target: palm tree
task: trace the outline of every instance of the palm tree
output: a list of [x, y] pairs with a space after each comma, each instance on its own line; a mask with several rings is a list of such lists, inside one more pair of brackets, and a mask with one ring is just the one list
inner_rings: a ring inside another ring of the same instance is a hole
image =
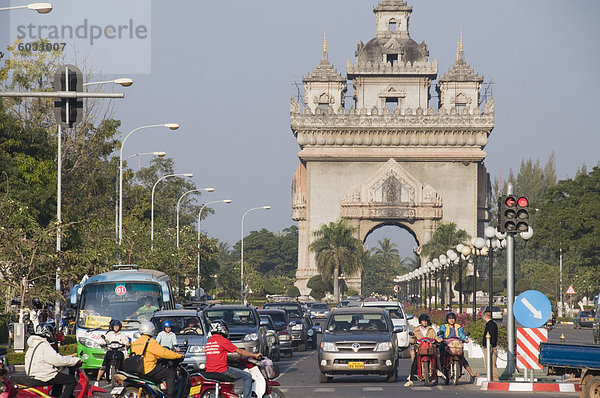
[[314, 239], [308, 248], [315, 253], [316, 265], [324, 280], [329, 280], [333, 279], [335, 301], [339, 303], [339, 275], [342, 273], [349, 275], [356, 273], [362, 266], [363, 245], [361, 241], [353, 236], [353, 229], [348, 226], [345, 220], [342, 219], [337, 222], [322, 225], [320, 229], [314, 232]]
[[419, 255], [415, 253], [412, 257], [409, 256], [401, 258], [398, 262], [396, 268], [396, 275], [402, 275], [418, 268], [421, 264]]
[[451, 249], [460, 243], [464, 243], [470, 239], [469, 234], [465, 231], [457, 228], [456, 224], [452, 222], [447, 223], [441, 223], [435, 231], [431, 239], [427, 243], [422, 246], [421, 255], [429, 259], [432, 259], [446, 253], [448, 249]]
[[385, 261], [390, 264], [395, 264], [399, 259], [399, 252], [397, 248], [397, 244], [391, 242], [387, 237], [382, 240], [378, 240], [379, 247], [376, 247], [371, 250], [374, 255], [378, 255], [382, 256]]

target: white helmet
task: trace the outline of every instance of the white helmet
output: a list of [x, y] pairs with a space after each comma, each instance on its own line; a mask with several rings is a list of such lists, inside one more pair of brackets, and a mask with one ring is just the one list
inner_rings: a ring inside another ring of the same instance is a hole
[[142, 321], [139, 328], [139, 333], [142, 335], [154, 336], [156, 331], [155, 325], [152, 322], [148, 321]]
[[224, 337], [227, 338], [229, 335], [229, 333], [227, 325], [221, 320], [215, 320], [217, 321], [212, 321], [210, 325], [210, 330], [211, 334], [220, 334]]

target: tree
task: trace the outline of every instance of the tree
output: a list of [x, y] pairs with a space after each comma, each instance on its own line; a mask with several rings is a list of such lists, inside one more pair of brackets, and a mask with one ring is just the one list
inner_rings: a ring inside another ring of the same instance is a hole
[[340, 295], [338, 278], [340, 274], [351, 275], [359, 271], [362, 267], [363, 246], [361, 241], [353, 236], [353, 229], [348, 226], [345, 220], [341, 219], [337, 222], [332, 222], [328, 224], [323, 224], [320, 229], [314, 232], [314, 239], [309, 247], [315, 254], [317, 268], [324, 279], [329, 280], [333, 279], [335, 301], [339, 302]]
[[422, 247], [421, 255], [429, 259], [435, 258], [442, 254], [445, 254], [448, 250], [456, 247], [460, 243], [466, 242], [470, 237], [466, 231], [457, 228], [456, 224], [452, 222], [442, 223], [438, 226], [430, 240], [425, 244]]

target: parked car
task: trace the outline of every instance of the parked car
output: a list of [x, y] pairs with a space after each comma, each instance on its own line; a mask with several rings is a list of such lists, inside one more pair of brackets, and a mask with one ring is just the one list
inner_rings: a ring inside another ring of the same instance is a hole
[[[492, 319], [497, 321], [501, 321], [503, 318], [502, 310], [501, 307], [497, 306], [492, 306]], [[481, 307], [478, 312], [478, 317], [482, 317], [483, 312], [488, 310], [488, 305]]]
[[580, 328], [585, 328], [583, 327], [589, 328], [593, 328], [594, 316], [595, 315], [593, 311], [581, 311], [575, 316], [574, 321], [574, 327], [575, 329]]
[[324, 330], [318, 355], [318, 361], [321, 384], [332, 380], [334, 375], [345, 374], [377, 374], [386, 376], [387, 381], [392, 382], [397, 381], [398, 357], [398, 348], [395, 333], [399, 328], [395, 329], [388, 311], [382, 308], [372, 307], [334, 308], [329, 316]]
[[272, 360], [275, 361], [279, 361], [280, 357], [280, 350], [278, 334], [274, 323], [270, 315], [260, 315], [259, 313], [260, 317], [260, 325], [266, 328], [267, 345], [267, 349], [264, 354]]
[[184, 358], [182, 364], [190, 371], [205, 370], [206, 359], [205, 350], [206, 342], [208, 338], [208, 328], [206, 322], [197, 310], [183, 309], [185, 310], [167, 310], [155, 312], [150, 320], [155, 325], [157, 330], [162, 330], [162, 323], [167, 320], [172, 323], [172, 332], [176, 334], [179, 349], [185, 349]]
[[409, 347], [410, 343], [408, 321], [412, 316], [407, 316], [401, 303], [392, 301], [371, 301], [367, 302], [363, 302], [362, 307], [372, 307], [383, 308], [389, 311], [392, 322], [396, 330], [397, 341], [399, 349], [403, 350]]
[[280, 351], [286, 356], [292, 357], [293, 353], [293, 350], [291, 333], [289, 329], [289, 319], [286, 312], [280, 309], [261, 309], [257, 311], [261, 315], [269, 315], [273, 321], [278, 334]]
[[[248, 351], [255, 353], [265, 353], [267, 348], [266, 328], [260, 325], [260, 318], [255, 308], [251, 306], [241, 305], [215, 305], [204, 310], [204, 314], [209, 321], [221, 320], [225, 322], [229, 330], [229, 338], [233, 344]], [[232, 360], [239, 359], [239, 354], [228, 354], [228, 358]]]

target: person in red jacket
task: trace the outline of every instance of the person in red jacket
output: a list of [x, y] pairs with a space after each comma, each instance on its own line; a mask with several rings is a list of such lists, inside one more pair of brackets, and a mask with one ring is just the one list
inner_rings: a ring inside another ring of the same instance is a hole
[[242, 379], [243, 383], [243, 393], [244, 397], [250, 397], [252, 393], [252, 379], [251, 374], [240, 369], [228, 366], [227, 359], [227, 354], [235, 352], [241, 356], [246, 356], [259, 358], [263, 355], [260, 353], [252, 353], [241, 348], [236, 347], [228, 338], [229, 334], [227, 325], [223, 321], [220, 320], [211, 322], [210, 331], [212, 335], [207, 342], [206, 347], [206, 372], [212, 372], [221, 373], [237, 380]]

